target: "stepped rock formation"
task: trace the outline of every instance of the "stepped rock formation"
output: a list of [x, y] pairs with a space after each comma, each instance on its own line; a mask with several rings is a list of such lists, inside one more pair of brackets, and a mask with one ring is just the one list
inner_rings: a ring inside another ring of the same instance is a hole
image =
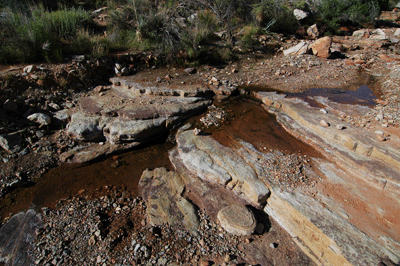
[[66, 128], [66, 134], [74, 140], [92, 142], [85, 147], [76, 149], [60, 156], [63, 161], [68, 160], [72, 162], [83, 162], [92, 160], [104, 154], [108, 154], [130, 148], [164, 135], [177, 124], [185, 119], [206, 109], [212, 103], [207, 97], [212, 91], [202, 86], [192, 85], [174, 85], [162, 84], [154, 85], [144, 82], [137, 82], [134, 77], [117, 77], [111, 79], [113, 84], [109, 90], [103, 90], [99, 93], [94, 91], [89, 95], [80, 100], [79, 109], [70, 111], [71, 119]]

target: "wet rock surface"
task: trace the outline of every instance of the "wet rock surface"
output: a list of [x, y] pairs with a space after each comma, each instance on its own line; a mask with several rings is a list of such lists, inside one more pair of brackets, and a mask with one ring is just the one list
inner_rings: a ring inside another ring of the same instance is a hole
[[[296, 46], [292, 51], [270, 57], [254, 54], [245, 55], [240, 61], [221, 67], [202, 66], [190, 71], [185, 69], [154, 69], [147, 71], [130, 68], [128, 62], [86, 60], [83, 56], [64, 66], [37, 65], [17, 67], [3, 71], [0, 81], [0, 131], [3, 148], [0, 154], [2, 205], [17, 206], [19, 192], [61, 161], [82, 162], [136, 147], [146, 140], [152, 141], [177, 126], [187, 117], [207, 109], [214, 94], [216, 102], [270, 88], [286, 92], [301, 92], [310, 88], [324, 88], [357, 90], [360, 84], [368, 85], [377, 97], [373, 107], [336, 103], [323, 97], [309, 95], [307, 101], [263, 95], [264, 107], [275, 115], [287, 131], [318, 149], [326, 158], [277, 151], [253, 136], [261, 137], [259, 130], [263, 125], [242, 124], [243, 134], [237, 132], [227, 137], [224, 132], [214, 132], [213, 128], [232, 124], [232, 113], [219, 107], [211, 107], [196, 131], [180, 132], [177, 137], [177, 147], [169, 154], [175, 172], [181, 176], [184, 188], [182, 198], [198, 207], [199, 228], [197, 236], [179, 225], [150, 225], [146, 210], [149, 204], [122, 190], [118, 192], [107, 189], [101, 196], [91, 190], [62, 201], [55, 208], [42, 210], [46, 229], [37, 236], [35, 254], [37, 264], [77, 265], [89, 261], [93, 264], [115, 263], [158, 264], [209, 264], [314, 265], [303, 253], [320, 265], [374, 265], [399, 261], [398, 181], [399, 73], [399, 59], [395, 28], [356, 31], [352, 36], [333, 36], [329, 48], [330, 60], [313, 55], [308, 47], [316, 42], [281, 38], [281, 52]], [[255, 235], [248, 237], [234, 237], [226, 233], [217, 221], [218, 211], [233, 204], [253, 205], [260, 209], [252, 209], [257, 223]], [[245, 180], [237, 179], [233, 170], [239, 158], [239, 165], [251, 165], [260, 181], [271, 193], [268, 198], [254, 196]], [[27, 117], [36, 113], [47, 115], [51, 120], [51, 124], [32, 122]], [[195, 161], [181, 156], [188, 152], [193, 158], [205, 152], [211, 160]], [[230, 162], [223, 162], [216, 150], [229, 154]], [[116, 158], [111, 169], [118, 169], [123, 162]], [[156, 175], [165, 186], [168, 174]], [[246, 117], [248, 110], [243, 110], [233, 118]], [[190, 145], [184, 144], [180, 138], [186, 134]], [[210, 163], [212, 167], [204, 171], [199, 166]], [[123, 76], [108, 80], [116, 71]], [[193, 138], [205, 138], [206, 142], [198, 142]], [[319, 124], [323, 119], [329, 127]], [[307, 119], [307, 112], [315, 117]], [[9, 136], [18, 136], [16, 142]], [[122, 75], [136, 74], [130, 78]]]
[[[179, 122], [193, 115], [203, 111], [212, 102], [206, 98], [194, 96], [203, 95], [208, 91], [205, 89], [200, 89], [196, 86], [187, 86], [179, 85], [171, 87], [169, 85], [157, 86], [150, 86], [150, 84], [143, 84], [132, 81], [132, 78], [115, 78], [111, 79], [114, 85], [110, 89], [100, 93], [94, 92], [90, 95], [80, 100], [80, 109], [71, 115], [71, 120], [66, 129], [66, 133], [75, 140], [97, 142], [111, 146], [111, 150], [120, 144], [133, 143], [139, 144], [164, 135]], [[89, 152], [85, 148], [81, 151], [77, 152], [77, 157], [81, 153], [85, 153], [85, 160], [91, 160], [101, 155], [104, 148], [98, 145], [92, 145]], [[118, 149], [128, 148], [132, 147], [132, 145], [120, 145]], [[75, 158], [74, 162], [85, 162]], [[86, 155], [90, 154], [94, 155], [92, 159]], [[99, 152], [92, 152], [97, 148]]]

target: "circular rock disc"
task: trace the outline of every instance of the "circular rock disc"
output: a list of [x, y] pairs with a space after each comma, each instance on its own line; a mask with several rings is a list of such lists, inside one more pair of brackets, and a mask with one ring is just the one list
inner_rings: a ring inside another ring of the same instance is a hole
[[228, 232], [235, 235], [251, 235], [255, 230], [257, 224], [255, 218], [253, 214], [247, 207], [240, 205], [231, 205], [224, 208], [219, 211], [217, 216], [220, 223], [223, 228]]

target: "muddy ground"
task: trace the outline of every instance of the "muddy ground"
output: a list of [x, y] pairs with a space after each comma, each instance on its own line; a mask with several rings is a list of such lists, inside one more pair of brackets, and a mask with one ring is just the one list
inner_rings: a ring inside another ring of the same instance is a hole
[[[26, 113], [37, 111], [51, 112], [56, 110], [55, 103], [60, 109], [73, 107], [80, 97], [97, 86], [109, 84], [108, 78], [113, 76], [113, 64], [117, 61], [129, 65], [129, 55], [118, 58], [96, 61], [89, 60], [58, 65], [41, 65], [41, 71], [35, 76], [24, 74], [23, 66], [4, 66], [1, 70], [1, 103], [11, 99], [16, 104], [0, 114], [0, 134], [18, 131], [23, 138], [21, 150], [14, 153], [0, 152], [1, 191], [0, 206], [0, 224], [4, 224], [12, 215], [33, 206], [43, 214], [44, 228], [38, 234], [33, 255], [38, 265], [76, 265], [84, 262], [90, 265], [164, 265], [171, 263], [194, 265], [246, 265], [250, 264], [271, 265], [314, 265], [275, 221], [264, 216], [265, 228], [252, 237], [236, 237], [224, 232], [217, 223], [200, 210], [201, 228], [199, 236], [191, 236], [181, 228], [147, 226], [145, 218], [145, 203], [138, 197], [137, 184], [143, 169], [161, 167], [171, 168], [167, 153], [174, 145], [174, 133], [161, 137], [158, 143], [153, 143], [122, 154], [102, 158], [95, 162], [83, 165], [61, 164], [58, 156], [61, 152], [83, 144], [71, 140], [63, 134], [65, 125], [57, 124], [42, 127], [23, 119]], [[309, 54], [298, 56], [285, 56], [279, 51], [275, 54], [250, 53], [241, 55], [239, 60], [223, 66], [197, 66], [195, 74], [190, 74], [183, 68], [176, 67], [156, 68], [137, 67], [132, 73], [146, 81], [187, 84], [201, 82], [210, 86], [216, 86], [214, 81], [239, 86], [245, 101], [216, 95], [214, 104], [225, 111], [226, 115], [217, 126], [205, 127], [200, 120], [205, 114], [192, 118], [190, 122], [214, 134], [216, 139], [225, 145], [229, 145], [226, 135], [237, 136], [261, 148], [281, 151], [288, 162], [281, 170], [297, 172], [300, 164], [312, 164], [306, 157], [319, 157], [319, 153], [287, 134], [248, 94], [253, 90], [273, 90], [285, 93], [297, 93], [313, 88], [324, 88], [356, 90], [362, 85], [367, 85], [378, 99], [375, 109], [368, 118], [355, 115], [346, 119], [359, 126], [361, 130], [388, 122], [393, 130], [398, 130], [400, 119], [398, 108], [400, 93], [396, 73], [400, 73], [399, 60], [389, 62], [378, 55], [390, 53], [389, 49], [350, 50], [344, 59], [325, 59]], [[390, 121], [379, 121], [374, 118], [382, 110]], [[364, 63], [354, 63], [353, 56], [362, 54]], [[290, 47], [296, 41], [288, 38], [281, 47]], [[290, 186], [303, 185], [284, 180]], [[131, 62], [130, 68], [134, 69], [136, 62]], [[307, 186], [318, 180], [310, 180]], [[252, 248], [251, 243], [259, 243]]]

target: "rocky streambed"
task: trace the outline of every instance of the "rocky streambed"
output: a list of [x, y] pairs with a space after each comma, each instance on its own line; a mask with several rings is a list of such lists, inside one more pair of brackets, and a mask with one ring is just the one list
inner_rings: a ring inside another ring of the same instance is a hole
[[[3, 128], [2, 145], [10, 154], [2, 154], [2, 195], [0, 202], [2, 220], [0, 248], [1, 260], [10, 265], [110, 265], [394, 265], [400, 261], [399, 161], [399, 90], [398, 62], [379, 55], [375, 50], [349, 50], [350, 59], [324, 59], [308, 54], [285, 55], [249, 63], [230, 65], [223, 68], [173, 69], [142, 71], [132, 76], [111, 78], [111, 84], [100, 84], [72, 99], [67, 97], [65, 104], [42, 103], [52, 110], [46, 113], [29, 99], [31, 108], [26, 117], [39, 112], [28, 121], [15, 119]], [[2, 115], [26, 116], [17, 109], [18, 100], [3, 103]], [[327, 40], [343, 45], [366, 41], [355, 35], [354, 38]], [[50, 168], [61, 162], [68, 163], [51, 170], [42, 176], [45, 167]], [[383, 40], [375, 40], [372, 35], [367, 39], [382, 48]], [[35, 73], [27, 68], [24, 77], [29, 81]], [[321, 86], [326, 90], [310, 90], [305, 94], [297, 94], [307, 89]], [[28, 127], [19, 128], [23, 121]]]

